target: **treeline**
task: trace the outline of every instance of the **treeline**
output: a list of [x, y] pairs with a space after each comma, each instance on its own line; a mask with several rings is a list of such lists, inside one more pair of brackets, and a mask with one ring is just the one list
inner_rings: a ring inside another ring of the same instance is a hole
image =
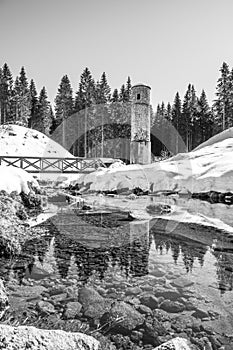
[[[224, 62], [220, 69], [220, 76], [217, 82], [216, 91], [216, 97], [211, 107], [208, 103], [205, 91], [202, 90], [201, 95], [197, 97], [194, 85], [189, 84], [182, 101], [179, 92], [176, 93], [173, 104], [169, 103], [165, 106], [164, 102], [158, 105], [153, 120], [153, 124], [160, 128], [164, 134], [162, 138], [168, 141], [169, 150], [175, 145], [169, 145], [169, 133], [168, 126], [170, 122], [174, 126], [178, 133], [182, 138], [186, 146], [189, 151], [193, 149], [201, 143], [208, 139], [212, 136], [228, 128], [233, 126], [233, 67], [230, 71], [228, 64]], [[177, 153], [177, 149], [174, 149], [174, 153]]]
[[[83, 120], [81, 111], [87, 110], [86, 133], [73, 145], [72, 150], [73, 154], [81, 156], [103, 156], [105, 140], [120, 137], [130, 138], [130, 126], [128, 122], [130, 117], [130, 111], [129, 104], [131, 93], [131, 81], [129, 76], [126, 83], [121, 86], [120, 90], [116, 89], [111, 93], [111, 89], [108, 83], [105, 72], [103, 72], [99, 80], [95, 81], [89, 69], [86, 67], [81, 75], [78, 85], [78, 90], [74, 93], [68, 76], [64, 75], [61, 80], [54, 103], [54, 111], [48, 97], [47, 92], [44, 86], [38, 94], [36, 89], [36, 85], [33, 79], [29, 82], [24, 67], [22, 67], [19, 74], [14, 80], [9, 67], [6, 62], [0, 70], [0, 124], [17, 124], [35, 129], [49, 136], [64, 120], [77, 113], [77, 119]], [[108, 119], [106, 125], [99, 125], [101, 117], [100, 113], [105, 116], [105, 120]], [[125, 116], [126, 125], [121, 127], [118, 123]], [[95, 109], [95, 105], [101, 105], [101, 109]], [[117, 149], [118, 145], [113, 145], [115, 154]], [[94, 155], [93, 152], [93, 144], [94, 146]], [[97, 126], [95, 130], [95, 122]]]
[[[109, 156], [116, 152], [118, 146], [122, 147], [114, 141], [111, 148], [106, 149], [107, 140], [121, 138], [130, 139], [130, 113], [131, 83], [130, 76], [120, 89], [116, 89], [112, 92], [104, 71], [99, 80], [95, 81], [89, 69], [85, 68], [78, 83], [78, 89], [74, 93], [68, 75], [63, 76], [58, 88], [54, 103], [54, 110], [48, 98], [45, 86], [37, 94], [36, 85], [33, 79], [28, 82], [24, 66], [20, 71], [18, 76], [14, 79], [6, 62], [0, 70], [0, 124], [12, 123], [29, 127], [49, 135], [65, 120], [76, 112], [77, 117], [87, 110], [88, 114], [83, 117], [86, 131], [80, 139], [76, 141], [72, 148], [73, 154], [81, 156]], [[160, 129], [163, 134], [163, 139], [167, 140], [167, 144], [157, 143], [157, 154], [167, 147], [175, 153], [179, 150], [178, 145], [170, 144], [169, 125], [173, 125], [175, 129], [182, 138], [189, 151], [213, 135], [233, 125], [233, 70], [224, 62], [220, 69], [220, 76], [217, 82], [216, 91], [216, 97], [211, 107], [208, 103], [205, 91], [202, 90], [201, 95], [197, 96], [194, 85], [189, 84], [182, 101], [179, 92], [176, 93], [173, 103], [169, 103], [165, 106], [163, 102], [158, 105], [156, 111], [151, 110], [151, 121], [152, 127]], [[99, 123], [101, 115], [108, 116], [108, 122]], [[118, 122], [125, 118], [125, 127]], [[96, 108], [96, 106], [101, 105], [101, 109]]]
[[32, 78], [29, 84], [24, 67], [22, 67], [18, 76], [13, 80], [12, 74], [6, 62], [1, 69], [0, 67], [0, 120], [1, 124], [11, 123], [34, 128], [48, 135], [50, 133], [50, 129], [54, 119], [54, 115], [51, 104], [50, 105], [45, 87], [43, 87], [38, 96], [36, 89], [35, 83]]

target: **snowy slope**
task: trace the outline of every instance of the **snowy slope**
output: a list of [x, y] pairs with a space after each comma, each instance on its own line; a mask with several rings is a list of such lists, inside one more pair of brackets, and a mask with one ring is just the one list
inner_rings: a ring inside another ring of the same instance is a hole
[[32, 175], [28, 173], [24, 170], [11, 166], [0, 166], [0, 191], [5, 191], [10, 194], [10, 193], [15, 191], [18, 194], [22, 192], [28, 194], [30, 191], [28, 184], [28, 182], [32, 184], [33, 186], [38, 188], [39, 186], [37, 182], [33, 177]]
[[124, 188], [131, 188], [139, 187], [145, 190], [149, 189], [154, 192], [159, 191], [165, 191], [169, 190], [173, 191], [204, 192], [212, 190], [223, 192], [233, 191], [233, 137], [229, 137], [232, 131], [219, 134], [214, 143], [210, 140], [208, 145], [202, 147], [189, 153], [179, 154], [167, 160], [143, 166], [139, 165], [130, 165], [118, 168], [106, 169], [102, 169], [88, 175], [84, 175], [77, 181], [80, 183], [91, 183], [90, 189], [95, 191], [106, 190], [118, 190]]
[[73, 157], [71, 153], [70, 153], [60, 145], [42, 133], [38, 132], [38, 131], [21, 126], [15, 125], [0, 125], [0, 156], [29, 156], [52, 157]]

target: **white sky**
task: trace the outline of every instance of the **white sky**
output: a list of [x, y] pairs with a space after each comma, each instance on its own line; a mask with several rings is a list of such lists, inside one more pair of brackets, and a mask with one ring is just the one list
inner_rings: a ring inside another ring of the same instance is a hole
[[22, 65], [26, 68], [28, 79], [33, 78], [36, 82], [38, 93], [44, 84], [52, 104], [62, 76], [67, 73], [76, 92], [81, 72], [86, 66], [90, 69], [95, 79], [98, 79], [105, 70], [111, 89], [118, 88], [126, 81], [128, 74], [134, 84], [141, 82], [152, 86], [151, 101], [154, 107], [161, 101], [172, 103], [176, 92], [180, 92], [182, 99], [189, 82], [195, 85], [198, 95], [204, 87], [210, 104], [213, 100], [220, 67], [225, 60], [233, 68], [233, 22], [232, 18], [233, 10], [233, 0], [227, 0], [67, 0], [0, 0], [0, 28], [1, 42], [0, 67], [7, 61], [14, 76], [18, 74]]

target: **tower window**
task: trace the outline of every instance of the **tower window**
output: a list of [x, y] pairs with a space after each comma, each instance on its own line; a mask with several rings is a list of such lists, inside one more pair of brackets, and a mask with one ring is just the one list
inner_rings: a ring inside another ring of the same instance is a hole
[[140, 100], [140, 94], [138, 92], [137, 96], [137, 100]]

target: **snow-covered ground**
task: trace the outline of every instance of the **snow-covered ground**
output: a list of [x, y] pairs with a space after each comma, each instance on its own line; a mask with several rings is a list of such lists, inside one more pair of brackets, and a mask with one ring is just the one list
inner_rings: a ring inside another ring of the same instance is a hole
[[36, 130], [27, 128], [22, 126], [14, 125], [0, 125], [0, 156], [15, 156], [48, 157], [72, 157], [74, 156], [59, 144], [48, 137], [42, 133], [41, 133]]
[[[147, 220], [162, 219], [170, 222], [167, 227], [168, 232], [174, 231], [178, 223], [192, 223], [200, 226], [211, 227], [227, 233], [233, 235], [233, 218], [232, 220], [233, 209], [228, 208], [228, 216], [223, 211], [223, 207], [227, 209], [225, 205], [221, 204], [213, 205], [207, 202], [203, 202], [198, 200], [180, 200], [176, 197], [171, 198], [158, 196], [159, 197], [147, 196], [136, 197], [133, 201], [129, 195], [127, 199], [123, 196], [108, 197], [108, 196], [91, 195], [91, 196], [84, 197], [86, 204], [90, 205], [93, 209], [107, 209], [122, 210], [128, 212], [130, 212], [131, 216], [138, 220]], [[171, 206], [171, 212], [166, 212], [160, 211], [161, 206], [162, 204]]]
[[28, 184], [28, 183], [32, 184], [33, 187], [39, 187], [38, 183], [34, 178], [32, 175], [21, 169], [13, 166], [0, 166], [0, 191], [5, 191], [10, 194], [10, 193], [15, 191], [18, 194], [22, 192], [26, 193], [27, 195], [30, 191]]
[[90, 174], [81, 176], [78, 181], [79, 183], [90, 184], [90, 189], [96, 191], [119, 190], [125, 188], [131, 189], [137, 187], [145, 190], [149, 189], [154, 192], [165, 191], [188, 192], [194, 193], [211, 191], [212, 190], [222, 192], [233, 191], [233, 132], [230, 128], [230, 132], [224, 132], [214, 137], [214, 143], [211, 138], [206, 145], [188, 153], [179, 154], [167, 160], [147, 165], [131, 165], [119, 167], [113, 167], [110, 169], [102, 169]]

